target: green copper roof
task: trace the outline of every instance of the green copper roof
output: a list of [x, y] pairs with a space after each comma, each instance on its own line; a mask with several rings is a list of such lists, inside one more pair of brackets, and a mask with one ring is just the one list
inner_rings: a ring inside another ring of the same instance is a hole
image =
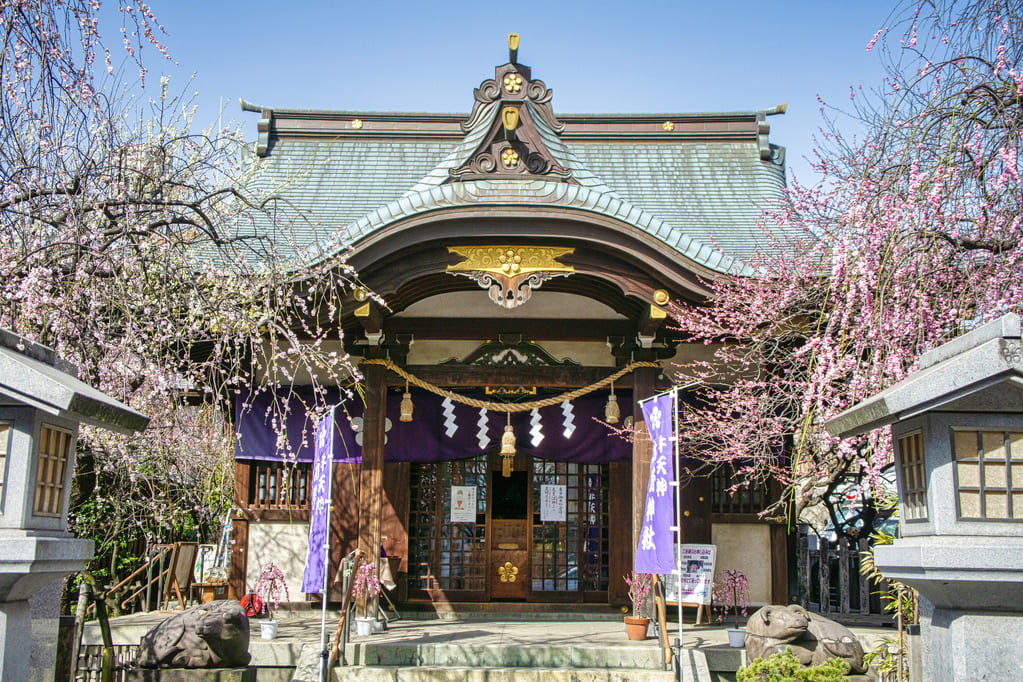
[[[550, 156], [571, 173], [569, 182], [541, 177], [453, 180], [451, 176], [486, 140], [500, 109], [498, 101], [477, 107], [469, 131], [396, 135], [371, 137], [370, 131], [348, 130], [335, 136], [278, 134], [270, 143], [266, 157], [258, 160], [253, 187], [281, 199], [315, 219], [294, 228], [293, 242], [281, 248], [305, 261], [317, 260], [350, 245], [357, 249], [361, 240], [395, 221], [422, 213], [456, 206], [518, 205], [562, 207], [607, 216], [648, 232], [669, 248], [717, 272], [751, 273], [742, 262], [767, 240], [759, 225], [762, 210], [782, 200], [784, 187], [783, 149], [772, 147], [765, 153], [766, 135], [735, 135], [725, 139], [693, 135], [643, 140], [639, 135], [590, 133], [568, 141], [536, 115], [531, 119]], [[301, 112], [303, 122], [319, 116], [338, 127], [341, 113]], [[379, 114], [396, 120], [402, 115]], [[756, 112], [744, 114], [748, 123]]]

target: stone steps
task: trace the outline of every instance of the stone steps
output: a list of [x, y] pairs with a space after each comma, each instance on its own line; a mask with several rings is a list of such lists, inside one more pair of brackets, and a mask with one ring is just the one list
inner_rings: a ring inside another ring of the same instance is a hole
[[606, 669], [584, 668], [490, 667], [420, 666], [415, 667], [399, 666], [354, 666], [335, 669], [333, 679], [339, 682], [543, 682], [625, 682], [636, 681], [671, 682], [677, 678], [673, 671], [623, 668]]
[[[425, 681], [460, 682], [620, 682], [636, 681], [673, 682], [678, 674], [661, 666], [661, 650], [657, 647], [615, 646], [489, 645], [371, 643], [350, 643], [346, 652], [349, 665], [336, 669], [334, 679], [358, 682], [421, 682]], [[682, 679], [693, 682], [710, 680], [706, 659], [700, 652], [687, 651]]]
[[346, 659], [353, 666], [420, 666], [510, 668], [526, 667], [552, 669], [570, 668], [591, 669], [626, 669], [661, 670], [661, 652], [660, 647], [553, 645], [537, 644], [525, 645], [479, 644], [471, 646], [455, 643], [365, 643], [356, 641], [346, 647]]

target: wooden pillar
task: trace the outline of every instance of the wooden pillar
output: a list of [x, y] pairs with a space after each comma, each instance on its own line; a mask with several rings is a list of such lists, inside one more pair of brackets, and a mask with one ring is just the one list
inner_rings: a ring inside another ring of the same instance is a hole
[[[379, 365], [366, 365], [361, 368], [365, 381], [365, 396], [366, 404], [363, 425], [362, 464], [360, 474], [359, 497], [359, 546], [371, 564], [376, 565], [379, 559], [383, 494], [383, 476], [386, 409], [386, 369]], [[372, 616], [376, 614], [377, 599], [366, 600], [364, 614]], [[363, 610], [363, 604], [359, 604], [359, 611]]]
[[639, 401], [655, 395], [655, 382], [659, 370], [655, 368], [642, 367], [636, 369], [633, 374], [634, 386], [633, 390], [635, 435], [633, 449], [632, 476], [632, 527], [631, 552], [633, 555], [639, 539], [644, 511], [652, 451], [652, 444], [647, 426], [643, 420], [643, 415]]
[[[229, 573], [228, 598], [239, 600], [246, 593], [247, 587], [246, 580], [248, 545], [248, 518], [240, 514], [231, 520], [231, 540], [233, 544], [233, 549], [229, 546], [230, 565]], [[251, 466], [248, 462], [235, 462], [235, 475], [233, 505], [235, 509], [242, 509], [248, 507]]]

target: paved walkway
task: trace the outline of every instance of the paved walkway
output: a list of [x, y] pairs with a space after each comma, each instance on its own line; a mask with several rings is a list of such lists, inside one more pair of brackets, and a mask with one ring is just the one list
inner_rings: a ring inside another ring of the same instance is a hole
[[[631, 642], [627, 639], [621, 613], [607, 609], [590, 612], [570, 613], [531, 613], [527, 612], [469, 613], [436, 615], [410, 614], [390, 623], [385, 631], [366, 637], [355, 636], [353, 626], [349, 644], [354, 650], [361, 644], [397, 643], [414, 646], [441, 644], [469, 647], [504, 646], [627, 647], [658, 649], [659, 643], [652, 626], [647, 640]], [[277, 636], [272, 642], [260, 639], [258, 621], [253, 621], [251, 650], [254, 665], [287, 666], [296, 664], [303, 644], [319, 647], [321, 629], [321, 612], [300, 606], [290, 611], [282, 608]], [[712, 670], [732, 665], [739, 652], [728, 647], [726, 627], [718, 622], [698, 626], [687, 622], [683, 628], [683, 647], [699, 649], [705, 653]], [[157, 611], [111, 619], [114, 644], [137, 644], [141, 635], [154, 625], [175, 612]], [[883, 616], [839, 618], [860, 638], [866, 651], [886, 637], [895, 637], [894, 628], [882, 626]], [[101, 644], [98, 623], [87, 624], [83, 638], [85, 644]], [[338, 611], [328, 609], [326, 623], [328, 643], [332, 640], [338, 621]], [[668, 623], [669, 638], [674, 641], [678, 620]]]

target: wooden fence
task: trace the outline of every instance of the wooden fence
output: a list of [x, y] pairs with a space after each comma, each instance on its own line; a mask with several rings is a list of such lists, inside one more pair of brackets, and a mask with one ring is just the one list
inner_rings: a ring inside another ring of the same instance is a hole
[[[821, 539], [816, 549], [811, 549], [808, 534], [799, 534], [797, 553], [797, 569], [799, 602], [804, 608], [821, 613], [871, 614], [871, 591], [878, 590], [877, 586], [871, 585], [867, 578], [860, 574], [860, 553], [868, 548], [867, 538], [861, 538], [852, 548], [848, 539], [844, 537], [840, 538], [836, 546]], [[875, 600], [874, 612], [880, 612], [878, 601]]]
[[[100, 682], [102, 666], [102, 645], [82, 645], [79, 651], [79, 657], [72, 679], [76, 682]], [[133, 666], [138, 645], [116, 645], [112, 648], [114, 653], [113, 666], [113, 682], [122, 682], [125, 670]]]

